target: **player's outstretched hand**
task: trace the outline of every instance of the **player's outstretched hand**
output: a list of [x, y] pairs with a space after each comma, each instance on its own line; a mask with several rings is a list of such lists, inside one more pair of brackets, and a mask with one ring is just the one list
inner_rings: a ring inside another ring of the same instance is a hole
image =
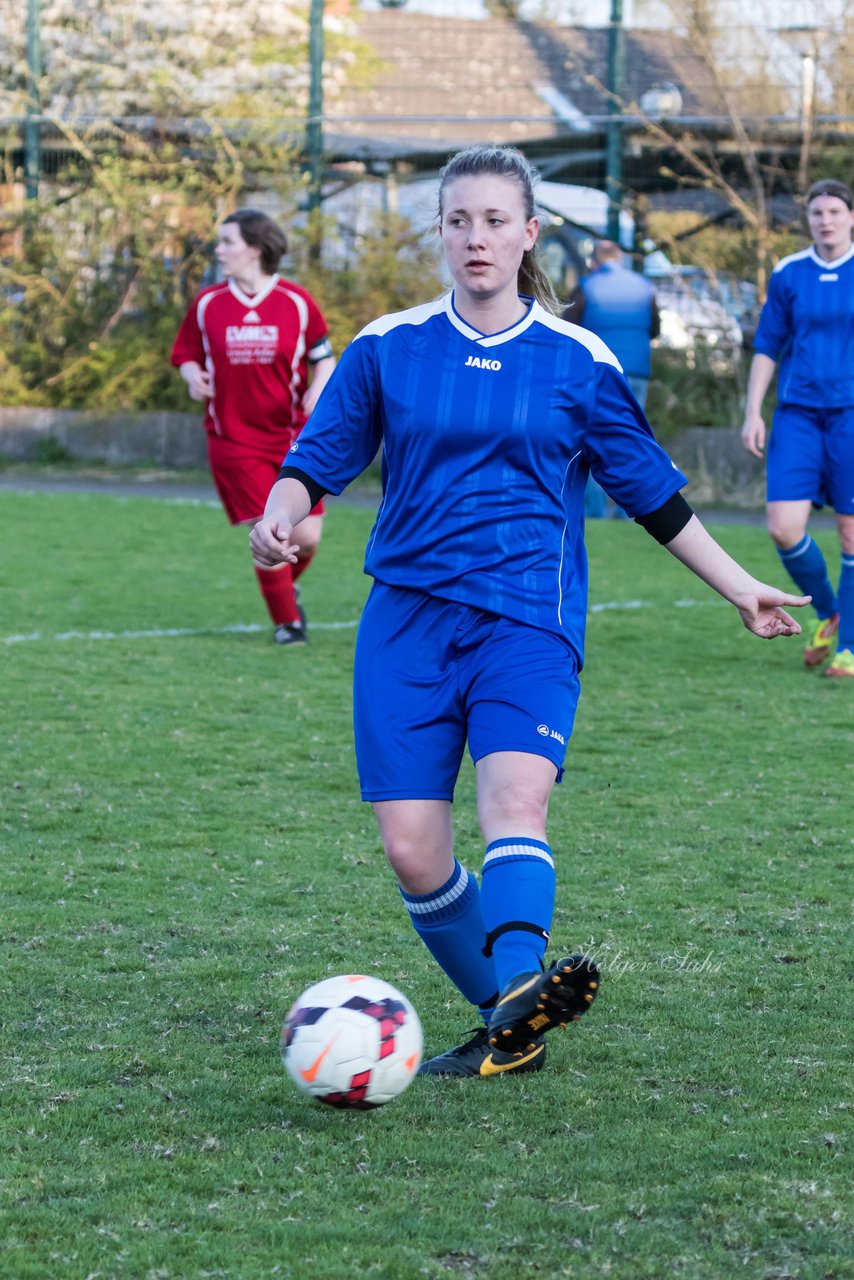
[[810, 603], [811, 596], [795, 596], [778, 590], [766, 584], [755, 582], [755, 594], [750, 594], [735, 602], [736, 607], [746, 629], [761, 638], [772, 639], [779, 636], [798, 635], [802, 629], [800, 625], [782, 606], [801, 607]]
[[250, 534], [250, 546], [253, 562], [260, 567], [268, 569], [278, 569], [283, 567], [285, 563], [296, 563], [299, 545], [291, 542], [293, 526], [288, 522], [273, 518], [263, 518], [255, 524]]

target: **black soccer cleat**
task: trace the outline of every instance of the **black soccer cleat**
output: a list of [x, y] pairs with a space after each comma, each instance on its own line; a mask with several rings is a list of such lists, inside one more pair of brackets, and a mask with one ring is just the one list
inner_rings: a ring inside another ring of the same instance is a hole
[[491, 1018], [487, 1032], [489, 1045], [517, 1058], [527, 1055], [548, 1031], [578, 1020], [587, 1010], [597, 994], [600, 981], [599, 971], [592, 960], [581, 954], [559, 960], [543, 973], [526, 973], [518, 975], [502, 992]]
[[474, 1034], [471, 1040], [423, 1062], [417, 1072], [417, 1076], [454, 1077], [485, 1077], [508, 1073], [517, 1074], [541, 1070], [545, 1061], [545, 1042], [539, 1037], [530, 1051], [523, 1054], [510, 1054], [490, 1047], [487, 1028], [481, 1026]]
[[305, 645], [307, 642], [307, 637], [303, 627], [296, 624], [280, 624], [275, 628], [273, 638], [275, 643], [281, 645]]

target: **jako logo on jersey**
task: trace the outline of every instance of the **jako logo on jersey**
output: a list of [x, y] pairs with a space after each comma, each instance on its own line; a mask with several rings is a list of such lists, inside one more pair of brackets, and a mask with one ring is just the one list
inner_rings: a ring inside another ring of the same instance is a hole
[[465, 363], [465, 367], [473, 367], [495, 371], [500, 370], [502, 366], [500, 361], [492, 359], [482, 359], [476, 356], [469, 356]]
[[836, 282], [839, 278], [837, 273], [822, 273], [819, 278], [820, 282]]
[[226, 342], [238, 344], [245, 343], [276, 343], [278, 339], [278, 327], [273, 325], [228, 325], [226, 329]]
[[541, 724], [537, 726], [537, 733], [543, 737], [548, 737], [557, 740], [560, 744], [565, 746], [565, 737], [557, 731], [549, 728], [546, 724]]

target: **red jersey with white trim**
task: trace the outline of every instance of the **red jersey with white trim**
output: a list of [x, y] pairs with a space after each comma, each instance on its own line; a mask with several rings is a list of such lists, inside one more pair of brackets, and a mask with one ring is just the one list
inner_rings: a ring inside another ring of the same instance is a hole
[[205, 288], [192, 303], [180, 327], [171, 354], [171, 363], [177, 367], [192, 360], [208, 370], [214, 394], [206, 403], [205, 430], [240, 445], [283, 456], [305, 419], [300, 403], [308, 385], [308, 366], [331, 355], [325, 320], [311, 295], [304, 289], [275, 275], [259, 293], [250, 298], [231, 280]]

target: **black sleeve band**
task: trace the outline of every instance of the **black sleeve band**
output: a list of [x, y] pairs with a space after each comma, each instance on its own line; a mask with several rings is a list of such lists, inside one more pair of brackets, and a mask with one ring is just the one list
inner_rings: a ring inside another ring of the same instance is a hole
[[283, 463], [277, 479], [293, 478], [299, 481], [307, 490], [313, 507], [323, 498], [328, 491], [321, 486], [305, 473], [298, 468]]
[[666, 545], [684, 529], [694, 515], [693, 510], [681, 493], [677, 491], [660, 508], [644, 516], [637, 517], [635, 522], [639, 524], [662, 545]]
[[308, 351], [307, 358], [309, 364], [313, 365], [321, 361], [333, 357], [333, 350], [329, 339], [327, 335], [317, 343]]

